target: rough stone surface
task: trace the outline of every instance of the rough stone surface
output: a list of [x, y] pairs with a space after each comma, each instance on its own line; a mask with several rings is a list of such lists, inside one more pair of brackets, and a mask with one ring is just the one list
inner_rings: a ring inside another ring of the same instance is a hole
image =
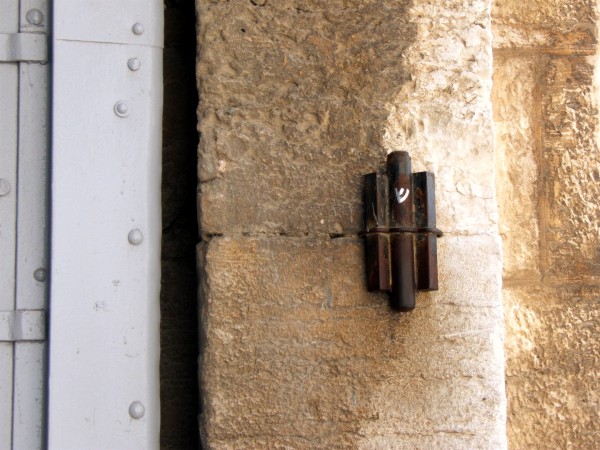
[[600, 268], [600, 213], [597, 199], [600, 161], [597, 132], [597, 85], [594, 78], [596, 45], [596, 1], [526, 2], [495, 0], [493, 9], [495, 53], [493, 101], [496, 131], [497, 187], [504, 252], [508, 414], [509, 447], [517, 449], [568, 448], [597, 449], [600, 428], [598, 398], [600, 342], [596, 337]]
[[517, 0], [493, 0], [493, 6], [494, 40], [496, 48], [510, 48], [517, 49], [532, 48], [554, 50], [579, 50], [583, 47], [596, 45], [596, 11], [597, 5], [595, 0], [531, 0], [527, 1]]
[[410, 151], [414, 161], [414, 170], [429, 170], [435, 172], [438, 218], [438, 225], [442, 230], [466, 234], [497, 233], [497, 208], [494, 185], [494, 159], [490, 96], [492, 71], [492, 53], [488, 3], [483, 1], [466, 2], [453, 0], [443, 2], [443, 6], [427, 1], [415, 1], [409, 11], [414, 21], [418, 38], [405, 52], [405, 63], [411, 77], [390, 99], [388, 106], [390, 112], [383, 141], [388, 150], [403, 149]]
[[[199, 249], [201, 271], [201, 435], [206, 448], [396, 448], [501, 449], [506, 447], [503, 336], [503, 313], [500, 295], [501, 254], [495, 193], [491, 93], [492, 49], [489, 1], [371, 0], [343, 0], [219, 1], [197, 0], [200, 23], [197, 73], [200, 93], [199, 203], [201, 231], [205, 240]], [[438, 224], [447, 234], [440, 242], [440, 291], [419, 295], [417, 311], [405, 315], [391, 312], [386, 296], [367, 293], [364, 276], [362, 189], [363, 175], [383, 164], [387, 152], [402, 149], [410, 151], [414, 170], [432, 170], [436, 173]]]
[[541, 286], [504, 288], [505, 299], [508, 414], [508, 425], [511, 448], [520, 449], [546, 448], [577, 449], [597, 449], [600, 426], [600, 299], [600, 288], [598, 284], [563, 285], [560, 289]]
[[598, 199], [600, 175], [600, 153], [598, 148], [596, 127], [598, 119], [597, 103], [595, 99], [597, 92], [592, 82], [594, 57], [573, 56], [548, 56], [542, 61], [543, 81], [542, 110], [543, 118], [542, 141], [542, 212], [546, 225], [544, 239], [546, 243], [544, 262], [549, 276], [561, 280], [600, 276], [600, 203]]
[[294, 232], [357, 233], [362, 227], [361, 185], [363, 176], [384, 162], [386, 153], [381, 144], [389, 102], [409, 77], [402, 64], [404, 51], [415, 36], [414, 27], [408, 20], [409, 1], [337, 1], [302, 1], [253, 2], [249, 1], [223, 2], [199, 1], [200, 32], [199, 41], [200, 130], [202, 134], [199, 165], [201, 226], [204, 233], [241, 232]]
[[285, 1], [260, 4], [251, 1], [221, 2], [200, 1], [199, 67], [201, 148], [199, 169], [201, 229], [206, 235], [228, 232], [327, 233], [356, 233], [362, 231], [362, 176], [383, 164], [387, 152], [400, 149], [410, 150], [416, 170], [433, 170], [438, 177], [439, 227], [466, 233], [496, 232], [497, 222], [493, 180], [493, 144], [488, 96], [491, 88], [491, 38], [488, 3], [480, 0], [465, 8], [462, 1], [447, 1], [442, 8], [425, 1], [337, 1], [327, 2]]
[[538, 149], [536, 145], [535, 133], [537, 84], [536, 58], [526, 57], [507, 57], [500, 55], [495, 58], [495, 68], [493, 97], [496, 144], [496, 173], [499, 187], [497, 191], [498, 203], [504, 213], [500, 222], [500, 233], [503, 238], [504, 260], [504, 273], [507, 278], [514, 275], [539, 276], [539, 265], [538, 180]]
[[417, 310], [406, 315], [390, 314], [386, 296], [365, 292], [363, 242], [360, 238], [214, 238], [202, 249], [204, 267], [202, 308], [203, 326], [202, 390], [204, 394], [203, 439], [208, 448], [432, 448], [502, 448], [504, 439], [503, 342], [498, 324], [502, 319], [502, 307], [490, 300], [499, 297], [501, 255], [496, 237], [483, 236], [445, 238], [440, 245], [440, 282], [444, 291], [419, 294]]

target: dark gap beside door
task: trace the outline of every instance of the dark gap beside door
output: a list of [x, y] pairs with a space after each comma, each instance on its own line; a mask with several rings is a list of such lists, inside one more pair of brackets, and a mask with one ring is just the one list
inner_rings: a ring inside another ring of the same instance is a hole
[[193, 0], [165, 0], [164, 88], [163, 140], [162, 207], [163, 232], [162, 243], [160, 395], [161, 399], [161, 449], [195, 449], [199, 447], [199, 440], [197, 419], [198, 409], [197, 358], [198, 352], [197, 333], [197, 289], [195, 259], [195, 248], [198, 241], [196, 206], [196, 172], [198, 139], [196, 113], [198, 98], [195, 79], [196, 41], [195, 20], [195, 5]]

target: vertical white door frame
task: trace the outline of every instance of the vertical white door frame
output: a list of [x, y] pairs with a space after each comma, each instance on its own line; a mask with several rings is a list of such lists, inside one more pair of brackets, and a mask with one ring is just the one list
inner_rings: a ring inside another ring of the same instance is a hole
[[[12, 449], [13, 363], [14, 342], [10, 338], [10, 318], [3, 317], [13, 312], [15, 308], [14, 294], [15, 290], [16, 252], [16, 217], [17, 209], [16, 186], [17, 182], [18, 120], [18, 62], [4, 61], [0, 63], [0, 98], [2, 103], [0, 107], [0, 315], [0, 386], [0, 449], [8, 450]], [[0, 0], [0, 34], [14, 34], [18, 32], [18, 2], [11, 0]]]
[[47, 241], [48, 203], [48, 88], [49, 70], [47, 62], [48, 0], [0, 0], [0, 449], [41, 449], [44, 444], [44, 416], [46, 349], [46, 326], [48, 247]]
[[161, 226], [160, 209], [163, 15], [163, 1], [153, 0], [53, 0], [52, 80], [51, 259], [49, 361], [48, 448], [53, 449], [155, 449], [159, 447], [159, 327], [160, 251]]

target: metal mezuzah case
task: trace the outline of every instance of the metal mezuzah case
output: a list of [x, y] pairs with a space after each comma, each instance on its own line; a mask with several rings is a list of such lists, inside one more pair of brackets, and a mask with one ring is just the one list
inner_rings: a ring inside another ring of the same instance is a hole
[[437, 237], [442, 237], [442, 232], [436, 228], [434, 174], [427, 172], [411, 173], [411, 160], [409, 154], [403, 151], [397, 151], [389, 154], [387, 158], [386, 172], [376, 172], [365, 175], [365, 205], [367, 282], [369, 291], [390, 291], [392, 309], [400, 311], [409, 311], [415, 308], [415, 290], [438, 290], [437, 253]]

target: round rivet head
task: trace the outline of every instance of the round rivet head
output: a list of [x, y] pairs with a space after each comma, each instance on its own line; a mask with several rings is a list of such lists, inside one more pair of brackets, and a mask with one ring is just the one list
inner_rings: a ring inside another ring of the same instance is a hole
[[44, 268], [39, 268], [34, 271], [33, 276], [36, 281], [41, 282], [45, 282], [47, 279], [47, 270]]
[[115, 104], [114, 109], [115, 114], [120, 117], [126, 117], [129, 113], [129, 109], [127, 103], [120, 101]]
[[132, 71], [136, 71], [140, 69], [141, 65], [141, 63], [139, 59], [137, 58], [130, 58], [127, 62], [127, 64], [128, 68]]
[[136, 35], [142, 35], [144, 32], [144, 26], [140, 23], [135, 23], [132, 27], [132, 32]]
[[4, 196], [11, 192], [11, 186], [9, 182], [6, 179], [0, 178], [0, 196]]
[[27, 22], [33, 25], [38, 25], [42, 24], [44, 17], [42, 12], [38, 9], [30, 9], [26, 14], [26, 18]]
[[145, 408], [143, 404], [142, 403], [138, 401], [133, 401], [129, 407], [129, 413], [131, 417], [135, 419], [139, 419], [143, 417], [145, 413]]
[[130, 244], [135, 245], [140, 245], [143, 241], [143, 236], [142, 232], [138, 229], [133, 229], [129, 232], [128, 236], [128, 240]]

